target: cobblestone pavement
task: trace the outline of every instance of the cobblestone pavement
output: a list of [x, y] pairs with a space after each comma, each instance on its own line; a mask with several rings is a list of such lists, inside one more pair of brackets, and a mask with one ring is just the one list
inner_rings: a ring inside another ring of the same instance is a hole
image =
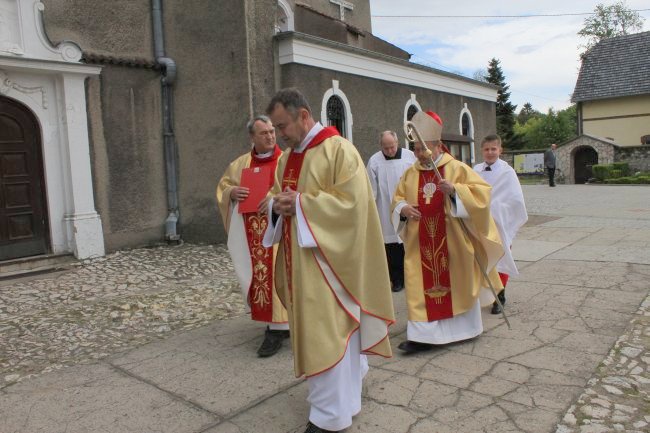
[[145, 248], [115, 252], [105, 257], [85, 261], [68, 271], [0, 281], [0, 388], [27, 378], [70, 365], [100, 359], [112, 354], [138, 346], [171, 333], [200, 327], [217, 320], [244, 314], [244, 307], [228, 254], [224, 246], [185, 246]]
[[639, 433], [650, 431], [650, 295], [640, 307], [627, 332], [619, 338], [607, 357], [598, 368], [593, 378], [589, 380], [588, 387], [566, 414], [555, 433], [602, 433], [616, 431]]

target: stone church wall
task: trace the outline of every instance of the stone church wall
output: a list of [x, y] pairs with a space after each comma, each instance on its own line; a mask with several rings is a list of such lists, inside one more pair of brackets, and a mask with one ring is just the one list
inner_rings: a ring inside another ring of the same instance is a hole
[[[100, 77], [89, 80], [87, 84], [92, 166], [97, 210], [102, 218], [107, 250], [151, 244], [164, 240], [164, 222], [167, 216], [166, 178], [162, 129], [160, 71], [154, 69], [154, 59], [150, 0], [117, 0], [109, 2], [81, 0], [45, 0], [45, 29], [53, 42], [69, 40], [79, 44], [85, 54], [97, 59], [104, 67]], [[177, 62], [178, 76], [174, 88], [174, 122], [178, 155], [179, 197], [181, 213], [179, 229], [184, 240], [192, 242], [213, 242], [225, 240], [225, 233], [216, 209], [214, 191], [219, 178], [233, 159], [250, 149], [245, 124], [253, 112], [262, 112], [275, 89], [273, 38], [275, 15], [275, 2], [271, 0], [195, 0], [191, 2], [163, 1], [164, 32], [166, 55]]]
[[[480, 143], [480, 138], [495, 131], [495, 107], [493, 103], [476, 99], [434, 91], [413, 86], [401, 85], [344, 73], [336, 72], [298, 64], [288, 64], [282, 66], [282, 87], [297, 86], [306, 96], [311, 106], [315, 119], [320, 120], [322, 100], [326, 91], [332, 87], [332, 80], [338, 80], [340, 89], [346, 96], [350, 103], [353, 120], [353, 141], [365, 161], [379, 149], [377, 143], [380, 132], [389, 129], [396, 131], [402, 144], [405, 138], [403, 129], [404, 113], [405, 107], [412, 94], [416, 95], [417, 101], [424, 110], [433, 110], [440, 115], [444, 123], [444, 132], [459, 134], [460, 113], [466, 102], [472, 114], [475, 130], [475, 140]], [[480, 152], [477, 147], [477, 159]]]
[[[148, 68], [105, 64], [100, 76], [87, 81], [90, 144], [93, 184], [97, 210], [101, 217], [107, 250], [150, 243], [162, 239], [164, 232], [162, 227], [166, 214], [165, 178], [162, 142], [160, 92], [160, 73]], [[44, 0], [44, 21], [47, 34], [54, 44], [67, 39], [78, 44], [84, 52], [116, 59], [140, 59], [144, 62], [153, 62], [150, 9], [150, 2], [145, 0], [117, 0], [110, 2], [100, 2], [80, 0]]]

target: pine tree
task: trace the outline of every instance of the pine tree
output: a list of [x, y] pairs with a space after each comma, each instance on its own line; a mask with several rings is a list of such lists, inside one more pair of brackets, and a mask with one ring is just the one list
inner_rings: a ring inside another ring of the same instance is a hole
[[535, 117], [540, 117], [541, 113], [533, 108], [531, 102], [526, 102], [521, 109], [517, 117], [517, 121], [521, 126], [525, 125], [528, 120]]
[[497, 132], [501, 137], [506, 147], [508, 146], [508, 142], [513, 138], [514, 130], [516, 105], [513, 105], [509, 100], [510, 96], [509, 87], [505, 82], [505, 78], [498, 59], [492, 58], [489, 63], [487, 73], [487, 82], [494, 84], [499, 86], [496, 109]]

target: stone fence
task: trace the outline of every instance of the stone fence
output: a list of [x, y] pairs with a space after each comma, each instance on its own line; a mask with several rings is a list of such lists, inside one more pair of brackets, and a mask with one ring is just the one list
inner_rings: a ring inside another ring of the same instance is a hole
[[647, 145], [643, 146], [638, 146], [620, 147], [615, 150], [614, 158], [615, 162], [627, 162], [631, 169], [632, 173], [639, 171], [650, 171], [650, 146]]

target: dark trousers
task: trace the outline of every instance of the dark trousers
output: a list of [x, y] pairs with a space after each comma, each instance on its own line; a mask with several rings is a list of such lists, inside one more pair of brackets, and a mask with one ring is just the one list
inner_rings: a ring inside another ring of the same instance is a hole
[[404, 287], [404, 260], [405, 252], [403, 244], [397, 243], [384, 244], [386, 252], [389, 270], [390, 278], [392, 285], [398, 287]]
[[549, 186], [555, 186], [554, 176], [555, 174], [555, 168], [553, 168], [547, 167], [548, 174], [549, 180]]

